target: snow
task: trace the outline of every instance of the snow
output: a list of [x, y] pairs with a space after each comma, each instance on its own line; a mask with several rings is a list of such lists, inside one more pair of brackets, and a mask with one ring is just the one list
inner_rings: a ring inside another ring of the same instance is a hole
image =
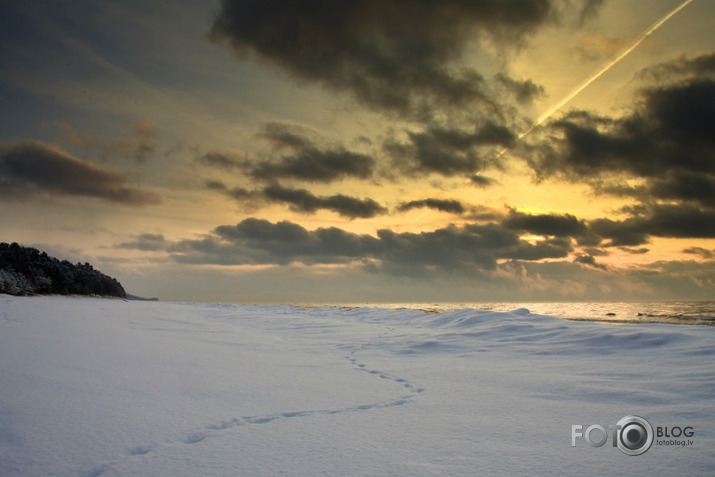
[[[467, 309], [437, 314], [414, 310], [311, 308], [148, 302], [69, 297], [0, 297], [0, 476], [12, 476], [361, 475], [536, 475], [611, 474], [615, 468], [623, 475], [708, 475], [715, 466], [715, 367], [715, 327], [656, 324], [618, 325], [570, 321], [532, 314], [524, 308], [506, 314]], [[581, 439], [571, 447], [571, 425], [610, 425], [627, 415], [643, 416], [654, 426], [693, 426], [692, 446], [656, 445], [640, 456], [628, 456], [610, 444], [595, 449]]]

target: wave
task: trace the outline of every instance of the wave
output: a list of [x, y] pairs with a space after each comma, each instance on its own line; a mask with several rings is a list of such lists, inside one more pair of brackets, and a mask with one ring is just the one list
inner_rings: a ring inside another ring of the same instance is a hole
[[[601, 322], [617, 324], [632, 323], [659, 323], [685, 325], [704, 325], [715, 326], [715, 301], [644, 301], [622, 302], [522, 302], [478, 303], [386, 303], [327, 305], [330, 308], [352, 309], [369, 308], [382, 308], [392, 310], [417, 310], [432, 314], [438, 314], [468, 309], [484, 311], [517, 313], [520, 309], [535, 314], [546, 315], [568, 320]], [[326, 307], [326, 305], [295, 305], [306, 308]]]
[[715, 355], [715, 344], [703, 341], [702, 331], [712, 332], [710, 327], [673, 326], [665, 322], [632, 324], [624, 321], [616, 322], [621, 326], [608, 325], [592, 320], [565, 320], [559, 317], [532, 313], [528, 308], [517, 308], [507, 312], [498, 312], [468, 308], [437, 312], [415, 308], [336, 307], [294, 308], [294, 312], [312, 317], [329, 316], [345, 320], [384, 325], [390, 331], [372, 341], [370, 345], [398, 355], [470, 354], [487, 351], [498, 351], [524, 353], [539, 355], [645, 355], [662, 352], [690, 355], [698, 357]]

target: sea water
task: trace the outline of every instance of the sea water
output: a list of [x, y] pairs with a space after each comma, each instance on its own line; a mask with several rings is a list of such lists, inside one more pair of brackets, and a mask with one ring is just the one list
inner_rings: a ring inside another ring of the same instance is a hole
[[[532, 314], [547, 315], [572, 320], [606, 322], [614, 324], [625, 323], [655, 323], [715, 325], [715, 300], [703, 300], [699, 301], [634, 301], [612, 302], [509, 302], [419, 303], [359, 303], [338, 305], [345, 307], [368, 307], [394, 309], [416, 309], [434, 313], [470, 308], [484, 311], [507, 312], [517, 309], [528, 309]], [[312, 304], [306, 306], [326, 306]]]

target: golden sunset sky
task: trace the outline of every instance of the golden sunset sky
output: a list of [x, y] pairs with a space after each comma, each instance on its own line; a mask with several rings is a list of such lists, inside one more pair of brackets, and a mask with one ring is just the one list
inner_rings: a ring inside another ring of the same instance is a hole
[[477, 0], [189, 1], [8, 1], [0, 3], [0, 240], [35, 247], [65, 260], [87, 262], [120, 280], [129, 293], [175, 300], [254, 302], [402, 302], [669, 299], [713, 299], [715, 291], [715, 2], [704, 0]]

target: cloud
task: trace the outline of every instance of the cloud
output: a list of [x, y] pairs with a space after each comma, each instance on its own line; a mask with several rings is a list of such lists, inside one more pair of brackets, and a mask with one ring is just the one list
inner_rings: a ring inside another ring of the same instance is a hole
[[503, 73], [498, 73], [496, 77], [497, 82], [501, 84], [505, 89], [513, 94], [519, 103], [528, 103], [532, 101], [536, 98], [544, 95], [545, 91], [543, 86], [538, 85], [531, 80], [517, 80]]
[[352, 219], [357, 218], [370, 218], [388, 211], [373, 199], [359, 199], [339, 194], [326, 197], [317, 196], [304, 189], [295, 189], [283, 187], [277, 184], [266, 187], [261, 191], [267, 200], [291, 204], [291, 208], [300, 212], [313, 213], [320, 209], [327, 209]]
[[133, 241], [121, 243], [117, 245], [118, 248], [129, 249], [134, 249], [144, 251], [159, 251], [164, 250], [171, 244], [164, 238], [163, 234], [139, 234]]
[[[468, 296], [491, 289], [482, 299], [507, 288], [511, 297], [570, 297], [576, 299], [651, 297], [706, 296], [714, 290], [713, 261], [693, 261], [658, 262], [625, 269], [608, 267], [595, 259], [609, 253], [602, 248], [575, 248], [571, 237], [550, 235], [544, 238], [524, 237], [525, 230], [510, 229], [499, 223], [453, 225], [423, 233], [403, 232], [381, 229], [374, 235], [360, 234], [333, 227], [322, 227], [311, 230], [290, 221], [271, 222], [265, 219], [248, 218], [235, 225], [221, 225], [200, 239], [169, 241], [159, 234], [144, 234], [118, 246], [148, 251], [165, 252], [174, 263], [194, 265], [247, 266], [251, 272], [244, 280], [250, 281], [273, 266], [277, 276], [303, 270], [305, 280], [319, 280], [322, 275], [346, 284], [356, 276], [361, 276], [354, 283], [364, 283], [369, 274], [375, 278], [369, 283], [379, 283], [394, 277], [409, 279], [403, 282], [412, 290], [429, 285], [437, 287], [437, 297], [449, 290], [470, 290]], [[571, 233], [580, 232], [582, 226], [574, 226], [567, 216], [554, 216], [556, 224], [549, 224], [545, 217], [523, 214], [517, 217], [530, 226], [546, 227], [546, 231], [567, 230]], [[612, 222], [610, 233], [604, 225], [592, 222], [586, 224], [611, 237], [618, 237], [618, 226], [640, 224]], [[712, 258], [712, 251], [694, 247], [684, 251], [707, 260]], [[514, 219], [516, 214], [500, 217], [505, 220]]]
[[585, 233], [577, 237], [580, 245], [588, 246], [620, 247], [630, 253], [639, 253], [637, 247], [649, 243], [652, 237], [679, 238], [715, 238], [715, 189], [715, 141], [711, 132], [715, 129], [715, 78], [711, 77], [715, 69], [715, 54], [709, 53], [690, 59], [682, 58], [645, 70], [639, 76], [653, 78], [666, 83], [642, 87], [639, 100], [628, 114], [616, 118], [596, 115], [587, 111], [573, 111], [552, 122], [542, 131], [548, 135], [527, 146], [525, 156], [539, 179], [556, 178], [590, 184], [596, 193], [635, 198], [640, 203], [621, 209], [628, 216], [623, 219], [600, 218], [587, 222]]
[[465, 212], [465, 209], [461, 202], [455, 200], [451, 200], [428, 198], [429, 199], [417, 200], [403, 203], [398, 207], [398, 211], [402, 212], [417, 208], [428, 208], [450, 213], [461, 214]]
[[649, 243], [650, 240], [648, 231], [642, 228], [644, 222], [631, 219], [620, 221], [604, 218], [594, 220], [589, 223], [589, 230], [597, 236], [596, 245], [600, 244], [604, 240], [610, 240], [605, 246], [637, 246]]
[[133, 137], [119, 141], [116, 146], [116, 151], [131, 155], [137, 162], [144, 162], [153, 154], [157, 147], [156, 136], [156, 120], [144, 119], [132, 123], [131, 130]]
[[626, 47], [631, 39], [616, 37], [610, 37], [603, 34], [593, 34], [581, 33], [576, 36], [576, 42], [573, 48], [575, 52], [582, 60], [591, 61], [603, 60], [612, 58]]
[[297, 151], [292, 155], [281, 157], [278, 161], [270, 162], [266, 161], [251, 166], [249, 174], [259, 180], [270, 181], [287, 178], [311, 182], [329, 182], [348, 177], [353, 177], [361, 179], [368, 179], [373, 173], [375, 160], [368, 155], [351, 152], [340, 148], [324, 151], [314, 147], [306, 147]]
[[555, 214], [543, 214], [535, 215], [522, 213], [512, 210], [509, 216], [501, 223], [506, 228], [524, 231], [535, 235], [561, 237], [583, 235], [586, 231], [586, 225], [583, 221], [570, 214], [557, 215]]
[[532, 162], [534, 169], [541, 175], [559, 175], [585, 179], [595, 177], [607, 172], [623, 172], [633, 176], [651, 178], [674, 172], [685, 172], [703, 174], [715, 174], [715, 144], [711, 133], [715, 127], [715, 81], [708, 79], [697, 79], [685, 83], [643, 90], [643, 102], [633, 113], [618, 119], [599, 117], [583, 111], [573, 112], [550, 124], [550, 129], [557, 133], [552, 147], [547, 147], [542, 155]]
[[428, 111], [430, 105], [449, 105], [462, 107], [469, 102], [486, 105], [492, 101], [484, 90], [484, 80], [477, 71], [456, 64], [472, 40], [487, 37], [502, 43], [517, 42], [540, 25], [550, 20], [553, 9], [548, 0], [509, 0], [498, 2], [487, 0], [466, 2], [457, 0], [434, 0], [415, 2], [404, 0], [391, 1], [369, 0], [358, 2], [347, 0], [294, 2], [235, 0], [224, 0], [208, 35], [213, 42], [226, 42], [240, 57], [252, 53], [288, 71], [301, 80], [314, 82], [333, 90], [349, 92], [362, 103], [372, 108], [405, 114]]
[[587, 21], [594, 18], [598, 15], [598, 11], [603, 4], [605, 0], [586, 0], [581, 10], [580, 15], [580, 24], [583, 25]]
[[640, 271], [636, 270], [631, 274], [634, 279], [645, 279], [662, 290], [662, 296], [672, 296], [679, 299], [679, 295], [669, 290], [682, 290], [687, 293], [694, 294], [700, 292], [702, 298], [706, 300], [708, 296], [712, 296], [712, 292], [715, 287], [715, 261], [696, 261], [692, 260], [682, 261], [660, 261], [649, 264]]
[[494, 179], [477, 174], [474, 174], [470, 179], [471, 183], [480, 188], [485, 188], [490, 186], [496, 183]]
[[[584, 111], [574, 111], [551, 123], [547, 130], [553, 134], [548, 140], [536, 146], [529, 161], [539, 178], [556, 177], [572, 181], [589, 183], [596, 193], [631, 197], [640, 201], [640, 205], [622, 209], [631, 216], [623, 220], [599, 219], [589, 222], [590, 240], [609, 240], [608, 246], [634, 247], [648, 243], [651, 236], [678, 238], [715, 238], [715, 182], [715, 141], [711, 132], [715, 129], [715, 80], [702, 77], [690, 77], [682, 81], [644, 89], [641, 93], [642, 100], [631, 113], [619, 118], [600, 117]], [[705, 63], [704, 56], [696, 61], [677, 61], [681, 70], [701, 71]]]
[[320, 264], [342, 264], [351, 262], [374, 254], [378, 241], [374, 237], [350, 233], [336, 228], [320, 228], [311, 232], [297, 224], [287, 221], [272, 223], [264, 219], [249, 218], [233, 226], [225, 225], [217, 227], [212, 234], [201, 240], [186, 240], [177, 242], [167, 247], [167, 251], [173, 254], [175, 260], [184, 263], [206, 263], [228, 265], [262, 264], [285, 265], [297, 262], [309, 265]]
[[480, 154], [478, 146], [508, 146], [513, 144], [516, 138], [513, 132], [507, 128], [491, 122], [487, 122], [471, 132], [456, 128], [448, 128], [433, 126], [423, 131], [415, 132], [408, 132], [408, 142], [401, 142], [395, 139], [387, 140], [382, 147], [391, 158], [394, 167], [406, 174], [413, 175], [434, 173], [446, 176], [463, 175], [472, 175], [476, 172], [484, 169], [493, 163], [493, 158], [486, 157]]
[[715, 207], [715, 174], [708, 174], [685, 171], [677, 171], [663, 177], [657, 177], [650, 180], [648, 186], [641, 190], [635, 188], [633, 195], [637, 196], [654, 198], [666, 200], [673, 200], [698, 203], [703, 206], [711, 207]]
[[204, 154], [196, 159], [197, 161], [208, 166], [216, 168], [230, 171], [236, 168], [247, 166], [247, 161], [240, 160], [230, 155], [214, 151]]
[[685, 249], [684, 248], [683, 253], [691, 254], [699, 256], [705, 259], [711, 260], [715, 258], [715, 250], [710, 250], [700, 247], [689, 247]]
[[576, 255], [573, 261], [576, 263], [587, 265], [587, 266], [603, 270], [607, 270], [608, 269], [605, 265], [597, 263], [595, 257], [589, 254], [576, 254]]
[[369, 179], [373, 174], [376, 161], [370, 155], [349, 151], [341, 146], [320, 146], [309, 130], [293, 125], [278, 123], [266, 123], [260, 136], [268, 141], [274, 150], [281, 154], [278, 158], [251, 160], [246, 158], [240, 159], [231, 154], [216, 152], [209, 152], [198, 158], [199, 162], [214, 168], [230, 171], [236, 169], [256, 180], [267, 182], [274, 182], [279, 179], [289, 179], [310, 182], [328, 183], [347, 178]]
[[288, 204], [293, 211], [312, 214], [320, 210], [330, 210], [350, 219], [361, 218], [368, 218], [387, 213], [387, 209], [371, 198], [360, 199], [340, 194], [336, 194], [328, 196], [318, 196], [305, 189], [285, 187], [275, 183], [260, 189], [251, 190], [241, 187], [228, 188], [223, 182], [214, 180], [207, 180], [204, 185], [206, 189], [218, 192], [240, 203], [248, 210], [256, 210], [270, 203], [277, 203]]
[[262, 133], [260, 135], [271, 143], [275, 149], [289, 148], [295, 150], [299, 150], [314, 147], [316, 142], [316, 133], [304, 127], [292, 124], [273, 122], [264, 124]]
[[210, 234], [199, 240], [186, 240], [168, 243], [159, 235], [144, 234], [132, 241], [123, 243], [120, 247], [153, 250], [160, 246], [178, 262], [200, 264], [239, 265], [283, 265], [301, 263], [308, 265], [331, 264], [352, 264], [368, 270], [396, 275], [419, 276], [447, 273], [471, 274], [495, 271], [498, 261], [507, 259], [529, 261], [563, 258], [574, 250], [570, 239], [556, 237], [532, 242], [520, 239], [518, 233], [494, 223], [481, 225], [477, 224], [454, 225], [428, 232], [416, 233], [406, 232], [400, 233], [386, 229], [379, 230], [376, 236], [354, 233], [333, 227], [310, 231], [299, 225], [288, 221], [273, 223], [263, 219], [249, 218], [233, 226], [227, 225], [219, 226]]
[[608, 239], [606, 246], [621, 246], [632, 247], [649, 243], [651, 236], [670, 238], [715, 238], [715, 209], [703, 209], [694, 205], [672, 204], [662, 204], [643, 207], [633, 210], [633, 216], [620, 221], [604, 218], [594, 220], [588, 223], [589, 232], [593, 233], [602, 240]]
[[87, 151], [96, 150], [104, 157], [119, 155], [134, 159], [138, 162], [146, 162], [153, 154], [157, 148], [156, 121], [151, 119], [143, 119], [132, 123], [129, 128], [129, 135], [119, 139], [110, 139], [90, 134], [84, 134], [77, 132], [71, 124], [59, 121], [53, 124], [59, 133], [60, 139], [75, 147], [81, 148]]
[[524, 261], [537, 261], [549, 258], [549, 259], [564, 258], [568, 256], [573, 250], [572, 242], [568, 239], [562, 238], [548, 238], [550, 239], [541, 240], [535, 243], [531, 243], [523, 240], [516, 246], [505, 249], [498, 254], [498, 258], [506, 258]]
[[54, 146], [34, 141], [21, 141], [0, 146], [0, 198], [7, 200], [26, 200], [45, 193], [99, 198], [120, 204], [138, 206], [160, 202], [158, 195], [129, 186], [129, 179], [126, 174], [118, 170], [96, 164], [76, 158]]
[[659, 64], [655, 66], [644, 69], [637, 75], [641, 79], [651, 79], [659, 82], [672, 81], [684, 78], [703, 77], [712, 77], [715, 73], [715, 52], [709, 52], [690, 58], [684, 55], [671, 61]]
[[674, 238], [715, 238], [715, 209], [704, 209], [691, 205], [668, 204], [652, 206], [644, 217], [637, 217], [630, 220], [641, 225], [646, 232], [654, 236]]

